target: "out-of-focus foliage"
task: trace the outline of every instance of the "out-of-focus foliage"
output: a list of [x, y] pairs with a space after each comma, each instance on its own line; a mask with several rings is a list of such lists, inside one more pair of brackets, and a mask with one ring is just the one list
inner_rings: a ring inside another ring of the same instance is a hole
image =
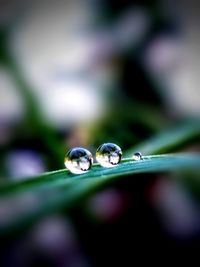
[[[62, 170], [48, 173], [23, 182], [11, 183], [3, 185], [0, 190], [0, 196], [5, 197], [11, 194], [13, 197], [13, 201], [19, 197], [19, 193], [22, 196], [32, 192], [36, 199], [40, 198], [42, 194], [46, 195], [51, 193], [51, 198], [47, 198], [36, 207], [24, 209], [22, 213], [19, 211], [18, 215], [13, 217], [11, 221], [1, 225], [0, 233], [5, 234], [5, 231], [10, 231], [28, 223], [33, 223], [38, 216], [43, 216], [49, 213], [65, 208], [65, 210], [71, 208], [81, 200], [98, 190], [99, 190], [110, 182], [127, 175], [153, 172], [154, 173], [166, 171], [183, 171], [188, 170], [196, 171], [200, 169], [200, 156], [187, 154], [180, 155], [176, 154], [172, 155], [162, 154], [164, 155], [152, 156], [144, 156], [140, 161], [135, 161], [131, 158], [124, 159], [122, 163], [114, 168], [103, 168], [98, 164], [94, 165], [91, 171], [84, 174], [76, 175], [71, 174], [65, 170]], [[190, 184], [194, 183], [191, 179]], [[184, 179], [180, 182], [184, 183]], [[200, 189], [200, 182], [198, 186]]]
[[[0, 227], [2, 234], [0, 266], [37, 266], [41, 262], [49, 266], [71, 266], [75, 267], [115, 265], [122, 259], [122, 266], [134, 265], [137, 260], [142, 264], [143, 256], [150, 254], [149, 261], [158, 249], [162, 248], [161, 258], [165, 259], [180, 254], [183, 260], [190, 251], [195, 259], [195, 249], [199, 248], [200, 239], [199, 178], [199, 156], [179, 159], [179, 155], [160, 157], [155, 155], [147, 160], [149, 154], [185, 152], [199, 152], [200, 127], [199, 52], [199, 10], [195, 1], [138, 1], [122, 0], [116, 1], [80, 0], [46, 1], [2, 0], [0, 4], [0, 193]], [[140, 162], [125, 161], [114, 169], [103, 169], [95, 164], [91, 171], [81, 176], [75, 176], [62, 169], [65, 154], [68, 149], [75, 146], [85, 147], [95, 154], [96, 148], [103, 142], [115, 142], [121, 147], [125, 157], [139, 150], [143, 153], [145, 160]]]

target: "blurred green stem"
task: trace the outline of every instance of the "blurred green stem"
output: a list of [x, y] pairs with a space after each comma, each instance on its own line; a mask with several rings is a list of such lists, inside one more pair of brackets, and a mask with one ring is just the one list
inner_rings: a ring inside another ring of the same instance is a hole
[[33, 92], [28, 84], [25, 80], [16, 63], [10, 55], [7, 41], [8, 37], [5, 32], [1, 32], [0, 35], [1, 42], [0, 43], [0, 53], [1, 63], [8, 69], [15, 81], [17, 86], [16, 87], [19, 91], [24, 100], [26, 107], [26, 112], [27, 128], [29, 129], [31, 128], [32, 133], [44, 144], [47, 150], [50, 154], [50, 159], [53, 164], [54, 168], [59, 168], [62, 166], [64, 151], [63, 145], [58, 139], [55, 134], [55, 131], [49, 127], [42, 116], [38, 102]]

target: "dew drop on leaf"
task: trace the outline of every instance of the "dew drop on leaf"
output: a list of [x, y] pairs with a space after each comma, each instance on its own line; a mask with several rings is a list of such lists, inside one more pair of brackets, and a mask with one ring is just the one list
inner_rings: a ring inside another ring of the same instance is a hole
[[133, 159], [137, 161], [137, 160], [141, 160], [142, 158], [142, 154], [139, 152], [138, 152], [134, 153], [134, 155], [132, 157]]
[[96, 159], [101, 166], [106, 167], [113, 167], [118, 164], [121, 160], [122, 155], [122, 151], [120, 147], [118, 145], [111, 143], [104, 143], [97, 149], [96, 154]]
[[86, 172], [91, 168], [93, 161], [92, 154], [86, 149], [80, 147], [76, 147], [68, 151], [65, 157], [64, 163], [67, 169], [72, 173], [77, 174], [81, 174]]

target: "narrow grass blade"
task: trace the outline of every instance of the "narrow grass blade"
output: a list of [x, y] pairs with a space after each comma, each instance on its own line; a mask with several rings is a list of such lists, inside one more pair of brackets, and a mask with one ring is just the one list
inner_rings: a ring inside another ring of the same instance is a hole
[[9, 192], [12, 192], [11, 197], [19, 197], [31, 194], [35, 197], [36, 203], [33, 207], [28, 205], [23, 211], [20, 206], [19, 212], [18, 212], [13, 216], [11, 221], [4, 224], [0, 221], [0, 232], [4, 234], [6, 230], [12, 230], [31, 223], [45, 215], [65, 209], [65, 211], [77, 204], [88, 196], [97, 191], [109, 183], [118, 179], [122, 179], [126, 175], [141, 173], [153, 173], [182, 170], [183, 171], [192, 170], [200, 173], [200, 155], [196, 154], [168, 154], [164, 155], [148, 156], [139, 161], [135, 161], [129, 158], [125, 159], [117, 166], [113, 168], [103, 168], [97, 164], [93, 167], [91, 171], [81, 175], [77, 175], [69, 174], [67, 170], [62, 170], [45, 174], [29, 181], [26, 181], [19, 183], [7, 185], [1, 188], [0, 193], [0, 201], [7, 198], [10, 196]]
[[193, 120], [195, 121], [190, 121], [182, 124], [170, 129], [168, 129], [162, 133], [160, 133], [156, 136], [153, 137], [148, 140], [145, 141], [131, 149], [126, 152], [126, 156], [131, 156], [136, 151], [140, 151], [145, 155], [152, 154], [167, 153], [172, 151], [176, 148], [183, 146], [186, 143], [190, 142], [195, 139], [196, 139], [200, 140], [200, 120]]

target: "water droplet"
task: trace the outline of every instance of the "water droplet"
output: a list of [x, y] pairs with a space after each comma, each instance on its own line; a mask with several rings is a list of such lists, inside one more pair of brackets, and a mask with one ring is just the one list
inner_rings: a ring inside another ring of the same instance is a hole
[[118, 145], [111, 143], [104, 143], [97, 149], [96, 154], [96, 159], [100, 164], [101, 166], [106, 167], [113, 167], [119, 163], [121, 159], [122, 155], [122, 153], [121, 149]]
[[135, 160], [141, 160], [142, 158], [142, 154], [139, 152], [138, 152], [134, 153], [135, 154], [131, 157]]
[[64, 163], [67, 169], [71, 172], [75, 174], [81, 174], [86, 172], [91, 168], [93, 161], [92, 154], [86, 149], [78, 147], [77, 147], [68, 151], [66, 155]]

